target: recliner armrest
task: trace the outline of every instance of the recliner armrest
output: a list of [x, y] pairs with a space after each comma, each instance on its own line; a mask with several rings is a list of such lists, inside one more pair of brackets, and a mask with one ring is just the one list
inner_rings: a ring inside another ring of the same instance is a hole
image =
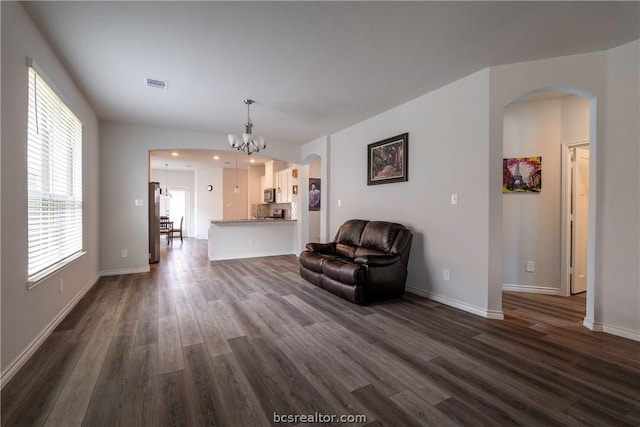
[[335, 254], [336, 246], [335, 241], [330, 243], [306, 243], [306, 249], [310, 251], [322, 254]]
[[353, 260], [355, 263], [367, 265], [373, 267], [378, 267], [391, 265], [399, 261], [400, 259], [399, 255], [362, 255], [358, 256]]

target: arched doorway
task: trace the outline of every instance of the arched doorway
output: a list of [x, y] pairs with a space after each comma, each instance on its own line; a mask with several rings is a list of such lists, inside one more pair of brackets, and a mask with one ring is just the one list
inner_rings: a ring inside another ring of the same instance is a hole
[[[594, 95], [572, 88], [537, 88], [522, 94], [503, 107], [503, 162], [510, 165], [519, 164], [522, 159], [541, 158], [542, 184], [539, 191], [515, 191], [503, 190], [502, 218], [503, 250], [503, 290], [568, 296], [571, 290], [570, 280], [576, 280], [576, 232], [582, 229], [585, 246], [582, 275], [586, 285], [586, 314], [583, 322], [588, 328], [593, 324], [594, 299], [595, 207], [596, 121], [596, 100]], [[575, 209], [576, 201], [569, 192], [575, 175], [565, 175], [567, 163], [571, 168], [570, 156], [577, 146], [589, 147], [588, 177], [583, 188], [588, 189], [582, 201], [587, 201], [588, 219], [578, 227]], [[504, 179], [508, 179], [508, 173], [504, 172]]]
[[[300, 249], [303, 250], [307, 242], [320, 242], [324, 239], [323, 234], [322, 219], [323, 213], [326, 209], [323, 205], [326, 199], [323, 179], [322, 166], [322, 158], [318, 155], [312, 154], [303, 159], [300, 168], [300, 207], [301, 217], [299, 233], [300, 239]], [[315, 200], [312, 207], [310, 203], [310, 195]], [[314, 196], [310, 194], [313, 185]]]

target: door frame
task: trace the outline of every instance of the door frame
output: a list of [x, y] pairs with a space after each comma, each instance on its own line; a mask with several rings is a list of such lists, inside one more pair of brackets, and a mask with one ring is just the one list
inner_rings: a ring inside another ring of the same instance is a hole
[[[571, 278], [571, 253], [573, 243], [571, 233], [571, 208], [572, 200], [571, 196], [572, 190], [571, 169], [572, 165], [571, 150], [574, 148], [584, 146], [590, 146], [589, 139], [562, 143], [561, 148], [561, 278], [560, 295], [565, 296], [571, 296], [571, 290], [570, 284]], [[592, 240], [588, 237], [587, 242], [588, 247]], [[589, 166], [590, 174], [592, 167], [590, 162]], [[592, 190], [590, 189], [590, 195]]]

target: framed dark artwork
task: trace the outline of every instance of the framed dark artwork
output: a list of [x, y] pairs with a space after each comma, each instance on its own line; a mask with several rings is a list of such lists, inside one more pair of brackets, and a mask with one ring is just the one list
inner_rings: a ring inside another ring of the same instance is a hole
[[321, 207], [321, 178], [309, 178], [309, 211], [319, 211]]
[[540, 156], [535, 157], [527, 157], [503, 158], [503, 193], [540, 193], [542, 182], [541, 175], [541, 166], [542, 160]]
[[367, 185], [373, 185], [408, 181], [408, 132], [400, 135], [370, 144], [367, 149], [368, 154], [367, 181]]

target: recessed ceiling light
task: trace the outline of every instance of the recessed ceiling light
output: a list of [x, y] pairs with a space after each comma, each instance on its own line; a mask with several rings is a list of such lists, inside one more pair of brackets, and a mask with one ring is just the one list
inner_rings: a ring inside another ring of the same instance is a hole
[[172, 152], [171, 155], [175, 157], [176, 157], [180, 154], [177, 152]]
[[255, 159], [250, 159], [250, 163], [255, 163]]
[[217, 155], [216, 155], [212, 158], [215, 160], [219, 160], [221, 158]]

